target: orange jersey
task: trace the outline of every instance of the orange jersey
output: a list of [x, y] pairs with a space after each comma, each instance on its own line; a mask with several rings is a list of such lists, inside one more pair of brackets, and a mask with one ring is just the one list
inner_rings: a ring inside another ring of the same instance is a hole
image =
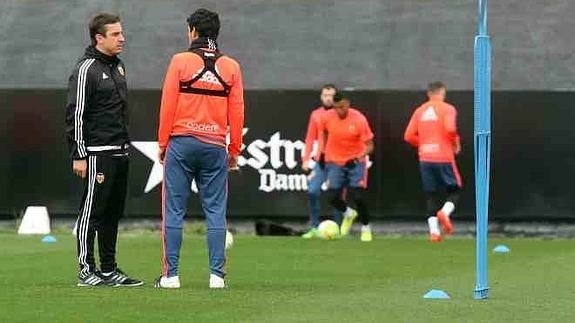
[[441, 101], [428, 101], [416, 109], [405, 132], [404, 137], [405, 141], [418, 148], [419, 156], [420, 160], [426, 162], [451, 162], [455, 160], [454, 153], [454, 149], [459, 141], [459, 136], [457, 132], [457, 110], [451, 105]]
[[322, 139], [319, 134], [319, 130], [321, 126], [322, 119], [324, 114], [330, 110], [323, 107], [319, 107], [312, 112], [310, 116], [308, 126], [307, 133], [305, 139], [305, 148], [303, 157], [303, 161], [306, 162], [313, 158], [317, 160], [318, 154], [322, 153], [319, 151], [312, 157], [314, 142], [318, 142], [318, 147], [319, 149], [319, 144]]
[[[244, 124], [244, 106], [242, 76], [239, 64], [232, 58], [225, 56], [220, 57], [216, 62], [216, 69], [221, 77], [231, 88], [228, 97], [180, 92], [180, 82], [190, 81], [204, 69], [204, 60], [197, 54], [190, 52], [183, 52], [173, 56], [166, 75], [163, 87], [158, 136], [159, 145], [161, 150], [166, 149], [170, 136], [193, 136], [202, 141], [226, 147], [226, 137], [229, 131], [230, 140], [228, 148], [228, 152], [233, 155], [239, 155], [242, 144], [242, 132]], [[223, 87], [217, 78], [211, 72], [207, 72], [195, 83], [195, 87], [210, 90], [222, 90]], [[206, 48], [204, 51], [209, 52]]]
[[343, 165], [350, 160], [364, 157], [367, 146], [367, 142], [373, 139], [374, 135], [365, 116], [358, 110], [350, 108], [347, 116], [342, 120], [334, 109], [330, 110], [323, 114], [320, 131], [327, 134], [327, 141], [325, 144], [325, 161], [335, 163], [339, 165]]

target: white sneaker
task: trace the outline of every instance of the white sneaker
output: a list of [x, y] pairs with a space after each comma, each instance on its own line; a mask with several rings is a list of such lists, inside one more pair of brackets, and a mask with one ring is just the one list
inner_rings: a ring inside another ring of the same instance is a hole
[[209, 288], [214, 289], [219, 289], [226, 288], [226, 284], [224, 279], [216, 275], [212, 274], [210, 274], [209, 284]]
[[155, 281], [154, 288], [156, 288], [177, 289], [181, 287], [179, 276], [168, 277], [162, 276]]

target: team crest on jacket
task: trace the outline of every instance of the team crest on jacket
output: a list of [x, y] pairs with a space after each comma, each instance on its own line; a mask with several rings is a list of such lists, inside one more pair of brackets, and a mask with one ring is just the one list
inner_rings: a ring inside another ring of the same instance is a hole
[[105, 180], [105, 175], [102, 173], [98, 173], [96, 176], [96, 180], [98, 184], [102, 184]]
[[118, 66], [118, 70], [121, 75], [124, 76], [125, 76], [125, 72], [122, 66]]

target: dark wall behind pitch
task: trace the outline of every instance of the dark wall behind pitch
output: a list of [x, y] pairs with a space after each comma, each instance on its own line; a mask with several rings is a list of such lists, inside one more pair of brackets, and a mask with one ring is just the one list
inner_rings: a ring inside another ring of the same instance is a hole
[[[187, 46], [185, 19], [193, 10], [203, 6], [219, 11], [222, 20], [221, 47], [243, 64], [245, 86], [250, 89], [313, 89], [327, 81], [358, 89], [421, 89], [429, 80], [442, 79], [453, 89], [472, 89], [473, 71], [473, 41], [476, 25], [477, 0], [191, 0], [40, 0], [30, 1], [2, 0], [0, 5], [0, 88], [64, 88], [69, 74], [88, 41], [86, 25], [90, 17], [101, 11], [117, 12], [122, 16], [128, 42], [124, 55], [131, 88], [159, 89], [171, 55]], [[536, 90], [575, 89], [575, 43], [572, 39], [575, 28], [575, 0], [506, 0], [489, 2], [490, 27], [493, 43], [493, 72], [494, 90]]]
[[[575, 151], [572, 147], [575, 137], [572, 128], [574, 93], [570, 92], [495, 92], [493, 96], [493, 156], [492, 215], [500, 219], [575, 219], [575, 202], [572, 198], [571, 178], [575, 178]], [[0, 158], [0, 217], [11, 217], [28, 204], [46, 204], [52, 213], [58, 215], [75, 214], [81, 194], [81, 182], [71, 174], [63, 132], [65, 90], [0, 90], [0, 146], [4, 148]], [[359, 91], [350, 93], [353, 103], [366, 113], [376, 134], [376, 150], [374, 165], [370, 172], [369, 200], [374, 216], [421, 219], [423, 210], [415, 152], [402, 142], [402, 134], [411, 111], [423, 98], [422, 93], [409, 91]], [[282, 174], [300, 174], [300, 165], [287, 165], [286, 147], [297, 147], [304, 134], [309, 113], [316, 103], [316, 91], [247, 91], [246, 96], [248, 130], [244, 138], [248, 147], [243, 154], [245, 160], [266, 161], [256, 166]], [[262, 191], [259, 170], [244, 163], [241, 173], [232, 175], [230, 182], [230, 213], [232, 217], [251, 216], [307, 216], [306, 195], [303, 191]], [[460, 216], [470, 219], [474, 213], [473, 196], [472, 93], [468, 91], [452, 91], [448, 99], [459, 108], [464, 150], [459, 160], [466, 187], [461, 203]], [[128, 216], [158, 216], [160, 210], [159, 187], [146, 194], [144, 190], [153, 163], [136, 149], [132, 149], [132, 168], [128, 201]], [[130, 92], [132, 141], [155, 141], [159, 91], [136, 90]], [[191, 214], [199, 214], [197, 199], [191, 201]], [[268, 161], [279, 146], [278, 165]], [[261, 149], [253, 151], [258, 144]]]

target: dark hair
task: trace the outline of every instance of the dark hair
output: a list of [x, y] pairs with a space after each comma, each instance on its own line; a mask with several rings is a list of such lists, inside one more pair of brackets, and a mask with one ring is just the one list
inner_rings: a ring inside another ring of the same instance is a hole
[[430, 92], [436, 92], [436, 91], [441, 89], [445, 89], [446, 87], [444, 83], [440, 81], [433, 81], [435, 82], [430, 82], [427, 87], [427, 91]]
[[96, 35], [99, 34], [105, 37], [107, 30], [106, 25], [111, 24], [117, 23], [121, 21], [119, 16], [114, 14], [106, 13], [100, 13], [92, 18], [89, 24], [89, 32], [92, 45], [96, 45]]
[[200, 37], [207, 37], [216, 40], [218, 36], [220, 27], [220, 22], [218, 14], [203, 8], [197, 10], [187, 18], [187, 20], [190, 30], [194, 29], [194, 26]]
[[326, 83], [328, 84], [324, 84], [321, 88], [322, 91], [328, 89], [332, 89], [336, 91], [337, 93], [338, 91], [337, 87], [334, 84], [330, 83]]
[[338, 92], [338, 93], [335, 94], [333, 98], [334, 103], [338, 103], [344, 100], [348, 100], [343, 94]]

